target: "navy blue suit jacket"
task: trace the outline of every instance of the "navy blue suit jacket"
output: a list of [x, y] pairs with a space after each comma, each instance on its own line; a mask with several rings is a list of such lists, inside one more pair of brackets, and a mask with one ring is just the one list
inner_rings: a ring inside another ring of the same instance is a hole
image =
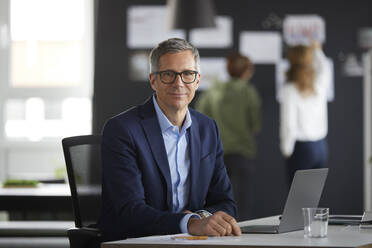
[[[102, 145], [102, 211], [98, 226], [102, 231], [105, 240], [114, 240], [132, 237], [166, 234], [180, 233], [180, 221], [186, 214], [172, 212], [172, 194], [170, 170], [164, 142], [152, 98], [143, 103], [145, 104], [133, 108], [110, 119], [104, 127]], [[192, 211], [204, 209], [213, 213], [221, 210], [235, 217], [236, 213], [236, 206], [233, 199], [231, 186], [223, 160], [223, 151], [216, 122], [194, 110], [190, 109], [192, 124], [188, 130], [190, 151], [190, 191], [189, 200], [186, 209]]]

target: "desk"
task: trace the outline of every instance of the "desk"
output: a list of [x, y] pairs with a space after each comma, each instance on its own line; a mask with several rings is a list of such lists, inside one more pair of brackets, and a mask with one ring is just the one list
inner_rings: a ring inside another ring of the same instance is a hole
[[66, 184], [41, 184], [40, 186], [33, 188], [0, 188], [0, 210], [5, 211], [46, 211], [50, 210], [57, 211], [72, 211], [72, 205], [70, 197], [71, 196], [69, 186]]
[[[106, 242], [101, 245], [101, 248], [126, 248], [175, 247], [179, 246], [183, 247], [204, 248], [208, 246], [213, 247], [298, 247], [372, 247], [372, 230], [359, 230], [359, 226], [336, 226], [332, 225], [328, 227], [328, 234], [327, 238], [305, 238], [303, 234], [303, 230], [280, 234], [243, 234], [239, 237], [210, 237], [206, 240], [172, 240], [171, 237], [175, 235], [156, 236], [132, 239], [110, 242]], [[278, 224], [278, 217], [269, 217], [266, 218], [242, 222], [239, 223], [240, 226], [244, 224]]]
[[[73, 210], [69, 185], [67, 184], [41, 184], [37, 187], [33, 188], [0, 188], [0, 211], [19, 211], [23, 213], [34, 212], [49, 212], [53, 211], [53, 213], [58, 212], [63, 212], [71, 214], [71, 219]], [[100, 201], [101, 190], [101, 186], [79, 186], [79, 195], [81, 196], [81, 200], [85, 202], [95, 202]]]
[[48, 248], [52, 247], [65, 248], [69, 248], [69, 241], [67, 237], [67, 229], [74, 227], [74, 222], [70, 221], [0, 221], [0, 248], [10, 248], [8, 247], [17, 248], [31, 247], [40, 248]]
[[12, 237], [16, 236], [21, 237], [56, 237], [60, 236], [67, 237], [67, 230], [76, 226], [73, 221], [0, 221], [0, 237]]
[[24, 247], [31, 248], [70, 248], [69, 241], [67, 237], [0, 237], [0, 248], [26, 248]]

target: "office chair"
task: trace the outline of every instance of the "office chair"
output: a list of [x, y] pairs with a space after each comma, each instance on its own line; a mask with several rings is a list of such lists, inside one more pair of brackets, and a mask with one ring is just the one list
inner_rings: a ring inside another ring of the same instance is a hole
[[75, 224], [75, 228], [69, 229], [67, 232], [71, 248], [99, 247], [101, 242], [101, 234], [95, 223], [98, 218], [101, 204], [101, 153], [100, 149], [101, 145], [101, 135], [84, 135], [64, 138], [62, 141], [63, 150], [66, 164], [68, 179], [71, 192]]

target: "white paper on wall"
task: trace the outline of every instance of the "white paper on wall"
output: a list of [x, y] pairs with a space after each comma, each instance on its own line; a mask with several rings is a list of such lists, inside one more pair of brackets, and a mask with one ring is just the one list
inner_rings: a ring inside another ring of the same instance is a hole
[[229, 78], [226, 67], [226, 62], [225, 58], [201, 58], [200, 62], [201, 72], [201, 79], [200, 84], [198, 89], [203, 90], [207, 89], [217, 81], [222, 82], [226, 82]]
[[185, 31], [181, 30], [170, 30], [168, 23], [168, 10], [167, 6], [132, 6], [127, 9], [127, 44], [128, 48], [151, 48], [155, 47], [158, 43], [169, 38], [185, 38]]
[[240, 47], [239, 49], [240, 53], [250, 58], [254, 64], [275, 64], [281, 60], [282, 47], [281, 40], [280, 32], [249, 31], [243, 31], [240, 35]]
[[199, 48], [211, 48], [232, 47], [232, 39], [233, 35], [232, 32], [232, 28], [233, 22], [231, 17], [225, 16], [218, 16], [215, 18], [216, 24], [216, 28], [202, 28], [192, 29], [190, 32], [190, 42], [194, 45]]
[[325, 23], [323, 18], [317, 15], [289, 15], [284, 18], [283, 24], [283, 34], [284, 40], [287, 44], [292, 46], [295, 45], [310, 45], [312, 41], [317, 41], [321, 44], [325, 42]]
[[129, 57], [129, 77], [131, 81], [148, 81], [149, 69], [149, 52], [143, 51], [135, 51], [137, 52], [132, 52]]

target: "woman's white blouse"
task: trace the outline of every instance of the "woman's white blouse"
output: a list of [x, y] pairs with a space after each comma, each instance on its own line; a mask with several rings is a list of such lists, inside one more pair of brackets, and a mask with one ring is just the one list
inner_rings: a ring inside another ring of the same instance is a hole
[[326, 57], [321, 49], [315, 49], [314, 54], [315, 84], [315, 93], [312, 95], [304, 96], [299, 92], [294, 83], [288, 82], [284, 85], [281, 91], [280, 120], [280, 146], [282, 154], [286, 157], [288, 157], [292, 154], [296, 140], [301, 141], [315, 141], [326, 137], [328, 128], [327, 111], [327, 93], [329, 88], [331, 77], [331, 71]]

